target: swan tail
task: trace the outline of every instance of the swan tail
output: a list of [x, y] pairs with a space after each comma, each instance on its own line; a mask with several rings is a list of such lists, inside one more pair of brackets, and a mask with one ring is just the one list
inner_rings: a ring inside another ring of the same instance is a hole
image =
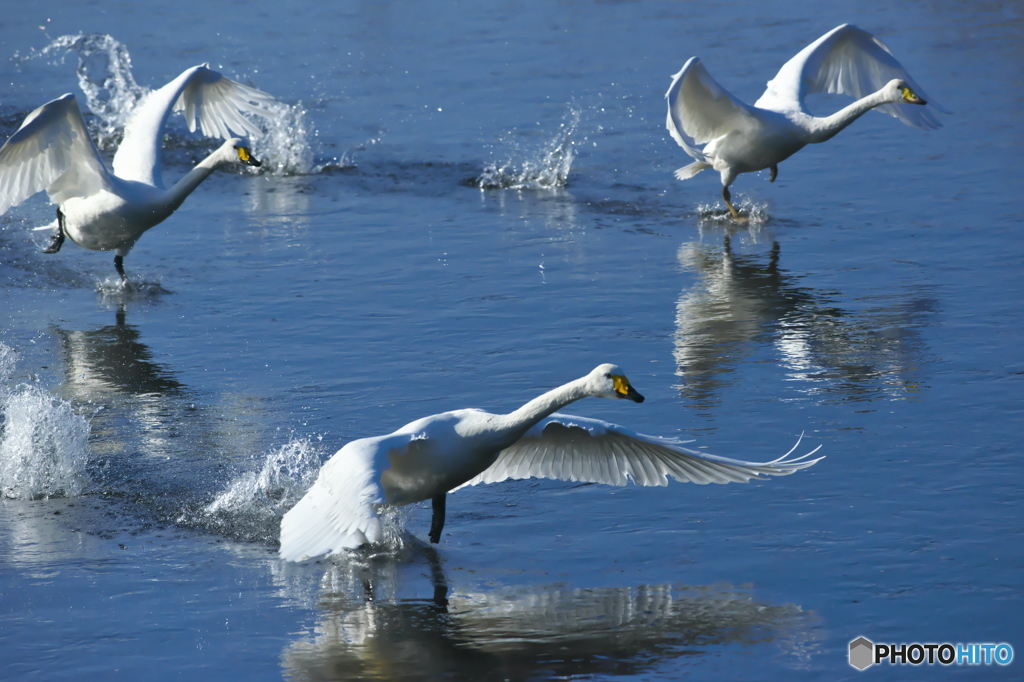
[[691, 178], [703, 170], [711, 169], [712, 166], [702, 161], [696, 161], [696, 162], [680, 168], [674, 171], [675, 178], [679, 180], [686, 180]]

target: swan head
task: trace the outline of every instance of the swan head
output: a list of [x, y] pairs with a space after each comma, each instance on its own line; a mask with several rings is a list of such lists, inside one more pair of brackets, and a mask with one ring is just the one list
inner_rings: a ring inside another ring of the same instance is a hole
[[915, 93], [908, 83], [901, 79], [892, 79], [885, 87], [886, 93], [892, 102], [898, 102], [921, 105], [925, 105], [927, 102]]
[[606, 363], [595, 368], [586, 378], [588, 391], [591, 396], [615, 399], [627, 399], [640, 404], [645, 398], [634, 389], [620, 368], [614, 364]]
[[263, 164], [253, 156], [250, 148], [242, 138], [229, 138], [221, 147], [219, 151], [223, 152], [223, 163], [237, 163], [249, 166], [259, 167]]

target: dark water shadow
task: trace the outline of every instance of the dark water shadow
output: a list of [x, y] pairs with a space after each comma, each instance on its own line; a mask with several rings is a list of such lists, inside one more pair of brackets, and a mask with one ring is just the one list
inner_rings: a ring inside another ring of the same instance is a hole
[[[566, 585], [485, 585], [468, 590], [450, 589], [440, 555], [434, 548], [413, 541], [399, 558], [332, 566], [320, 577], [316, 624], [281, 653], [282, 666], [287, 679], [316, 681], [347, 679], [431, 680], [444, 679], [500, 680], [556, 679], [597, 675], [630, 676], [649, 674], [668, 662], [674, 669], [719, 653], [770, 645], [790, 668], [801, 668], [817, 650], [819, 617], [792, 604], [776, 606], [754, 598], [750, 589], [724, 585], [694, 586], [662, 584], [619, 587], [576, 588]], [[430, 595], [419, 598], [397, 597], [396, 560], [430, 578]]]
[[733, 237], [726, 233], [720, 246], [696, 242], [683, 243], [677, 255], [682, 268], [697, 275], [697, 284], [681, 292], [677, 305], [674, 350], [681, 395], [703, 410], [719, 402], [718, 393], [734, 380], [732, 376], [743, 362], [763, 362], [766, 345], [788, 379], [799, 382], [799, 390], [826, 402], [853, 402], [912, 398], [924, 388], [918, 371], [928, 352], [921, 330], [930, 325], [938, 303], [927, 287], [906, 287], [858, 301], [860, 308], [838, 306], [839, 292], [804, 286], [801, 276], [783, 268], [780, 243], [772, 241], [768, 252], [738, 253], [733, 250]]

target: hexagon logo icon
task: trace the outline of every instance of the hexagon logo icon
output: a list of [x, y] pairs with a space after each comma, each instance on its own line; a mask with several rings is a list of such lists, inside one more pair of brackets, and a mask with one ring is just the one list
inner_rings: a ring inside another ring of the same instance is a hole
[[861, 636], [849, 643], [849, 664], [861, 672], [873, 664], [874, 654], [873, 650], [874, 646], [872, 642], [865, 637]]

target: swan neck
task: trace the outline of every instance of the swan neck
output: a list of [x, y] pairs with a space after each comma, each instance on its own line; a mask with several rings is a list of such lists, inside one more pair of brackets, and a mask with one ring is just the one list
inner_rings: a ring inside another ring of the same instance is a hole
[[817, 124], [812, 128], [809, 143], [819, 143], [829, 140], [864, 114], [873, 109], [887, 102], [883, 91], [878, 91], [854, 102], [835, 113], [829, 116], [816, 119]]
[[588, 396], [584, 387], [586, 379], [578, 379], [551, 390], [533, 399], [515, 411], [504, 416], [505, 426], [513, 429], [520, 430], [524, 433], [541, 420], [549, 416], [566, 405]]
[[170, 188], [167, 192], [169, 208], [173, 211], [177, 209], [194, 190], [215, 170], [224, 162], [217, 160], [219, 150], [212, 153], [197, 165]]

